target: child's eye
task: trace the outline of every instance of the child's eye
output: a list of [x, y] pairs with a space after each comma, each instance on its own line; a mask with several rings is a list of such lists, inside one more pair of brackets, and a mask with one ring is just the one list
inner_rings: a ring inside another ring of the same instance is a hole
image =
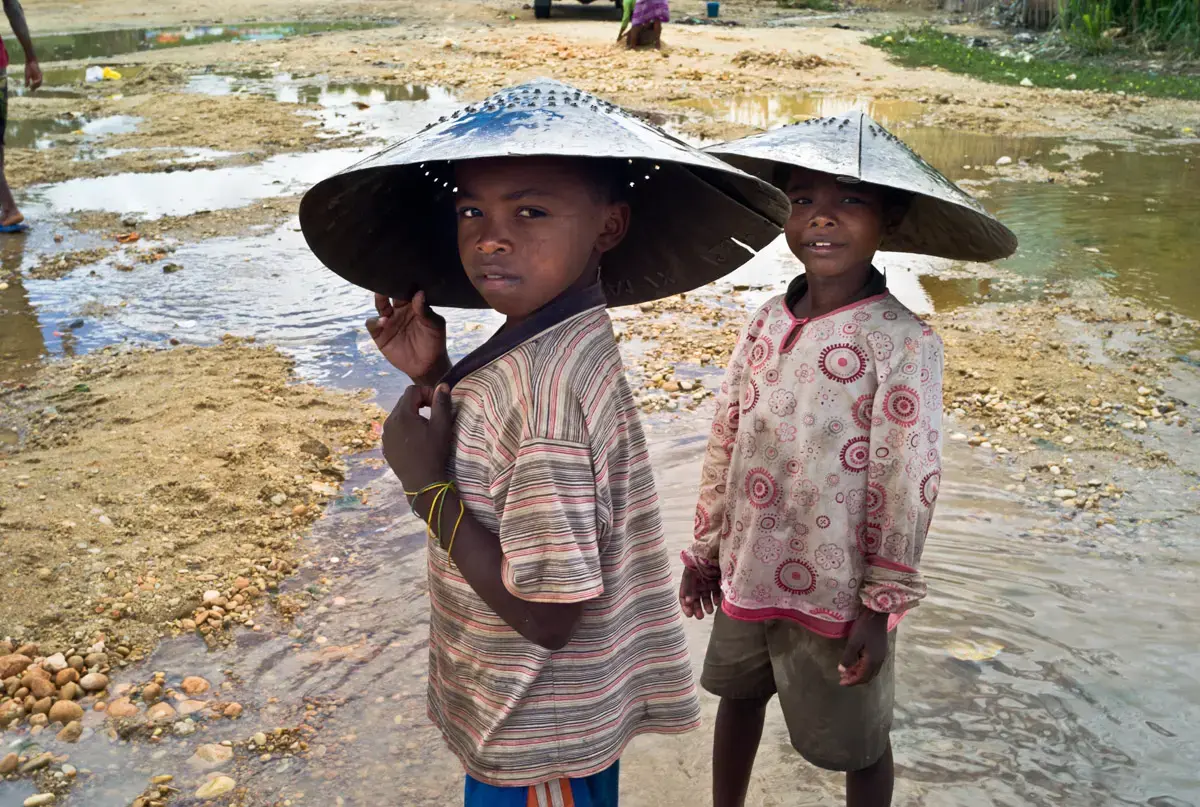
[[810, 198], [797, 196], [792, 198], [791, 201], [793, 205], [799, 205], [812, 203], [811, 202]]
[[858, 197], [845, 197], [842, 201], [847, 204], [865, 204], [864, 200]]
[[461, 218], [474, 218], [481, 217], [482, 213], [479, 209], [471, 207], [464, 207], [459, 209], [458, 213]]
[[540, 218], [546, 215], [544, 211], [533, 208], [524, 207], [519, 209], [517, 213], [518, 217], [531, 218]]

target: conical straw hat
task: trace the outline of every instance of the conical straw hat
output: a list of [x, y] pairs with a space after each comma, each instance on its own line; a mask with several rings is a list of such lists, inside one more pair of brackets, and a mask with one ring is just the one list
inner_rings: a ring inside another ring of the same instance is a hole
[[906, 144], [863, 113], [855, 112], [835, 117], [809, 120], [706, 149], [737, 167], [763, 179], [772, 180], [777, 165], [797, 166], [853, 180], [903, 190], [914, 194], [913, 202], [900, 226], [885, 237], [880, 249], [888, 251], [918, 253], [958, 260], [987, 261], [1008, 257], [1017, 249], [1017, 237], [975, 200], [908, 148]]
[[310, 189], [300, 205], [300, 222], [309, 246], [325, 265], [354, 284], [391, 296], [405, 296], [421, 288], [432, 305], [473, 308], [486, 306], [467, 278], [458, 255], [453, 210], [453, 165], [460, 161], [496, 157], [559, 156], [601, 161], [614, 175], [632, 209], [630, 231], [622, 244], [604, 257], [601, 277], [610, 306], [640, 303], [692, 290], [730, 273], [752, 256], [738, 242], [757, 250], [776, 238], [791, 208], [780, 190], [672, 137], [607, 102], [556, 81], [542, 79], [512, 88], [465, 108]]

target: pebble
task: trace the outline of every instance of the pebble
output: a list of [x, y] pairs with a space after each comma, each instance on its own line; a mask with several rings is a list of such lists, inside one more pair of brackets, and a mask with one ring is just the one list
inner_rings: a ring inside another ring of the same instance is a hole
[[50, 793], [44, 793], [28, 797], [23, 803], [23, 807], [45, 807], [45, 805], [50, 805], [54, 803], [56, 798], [54, 794]]
[[229, 703], [223, 711], [223, 715], [228, 718], [234, 719], [240, 716], [243, 711], [243, 706], [238, 703]]
[[80, 705], [70, 700], [59, 700], [49, 709], [49, 720], [54, 723], [68, 724], [74, 721], [78, 721], [83, 718], [84, 710]]
[[205, 768], [211, 768], [220, 766], [231, 760], [233, 756], [233, 749], [219, 744], [211, 743], [199, 746], [189, 761], [194, 765]]
[[152, 703], [162, 697], [162, 687], [156, 683], [151, 683], [144, 687], [142, 691], [142, 699], [147, 703]]
[[69, 778], [73, 778], [77, 775], [78, 771], [73, 765], [67, 764], [63, 764], [61, 767], [61, 771], [65, 776]]
[[147, 715], [151, 721], [158, 722], [168, 720], [176, 716], [176, 712], [174, 708], [166, 703], [157, 703], [148, 710]]
[[0, 776], [4, 776], [13, 773], [17, 768], [19, 764], [19, 758], [18, 754], [14, 752], [10, 752], [2, 758], [0, 758]]
[[69, 743], [73, 743], [78, 741], [82, 735], [83, 731], [82, 724], [77, 720], [68, 723], [57, 735], [57, 739], [62, 742]]
[[204, 592], [202, 599], [204, 604], [209, 605], [214, 603], [223, 597], [220, 592], [215, 590], [209, 590]]
[[181, 683], [181, 688], [186, 694], [194, 696], [209, 691], [211, 684], [205, 679], [198, 676], [190, 676], [183, 679]]
[[89, 669], [104, 666], [108, 664], [108, 657], [107, 653], [101, 652], [90, 652], [84, 660], [84, 665]]
[[68, 664], [64, 654], [60, 652], [46, 658], [42, 664], [43, 668], [54, 674], [64, 671], [68, 668]]
[[132, 717], [138, 714], [138, 708], [128, 697], [124, 697], [115, 700], [107, 706], [107, 713], [114, 718], [123, 718]]
[[1004, 166], [1011, 165], [1013, 161], [1011, 157], [1007, 156], [1003, 156], [996, 160], [995, 166]]
[[29, 690], [31, 695], [36, 699], [40, 699], [53, 696], [56, 692], [56, 688], [53, 682], [41, 677], [34, 677], [32, 678], [28, 676], [21, 681]]
[[266, 746], [267, 738], [264, 732], [258, 732], [251, 736], [251, 743], [259, 747]]
[[1077, 492], [1072, 489], [1064, 489], [1056, 489], [1054, 492], [1055, 497], [1064, 500], [1073, 499], [1077, 497]]
[[195, 794], [195, 798], [206, 799], [210, 799], [215, 798], [231, 791], [236, 787], [236, 781], [230, 777], [226, 776], [216, 776], [200, 787]]
[[0, 656], [0, 680], [2, 680], [19, 675], [32, 664], [32, 658], [23, 654], [17, 653], [3, 656]]
[[185, 720], [177, 722], [172, 727], [174, 732], [180, 736], [189, 736], [197, 731], [197, 726], [193, 720], [189, 718]]
[[174, 777], [173, 775], [157, 775], [151, 778], [151, 783], [157, 785], [167, 784], [173, 781]]
[[203, 701], [192, 699], [188, 699], [178, 703], [178, 713], [183, 716], [194, 714], [207, 708], [208, 704]]
[[89, 673], [80, 680], [79, 685], [85, 692], [100, 692], [107, 688], [109, 684], [109, 680], [106, 675], [99, 673]]
[[63, 687], [69, 683], [75, 683], [79, 681], [80, 677], [78, 671], [67, 666], [65, 669], [58, 671], [55, 677], [55, 682], [58, 687]]
[[272, 495], [270, 498], [271, 504], [277, 507], [282, 506], [287, 500], [287, 496], [283, 492]]

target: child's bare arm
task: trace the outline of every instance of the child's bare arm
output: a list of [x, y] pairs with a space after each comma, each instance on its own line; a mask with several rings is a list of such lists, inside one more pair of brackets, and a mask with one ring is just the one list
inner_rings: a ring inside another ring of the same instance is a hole
[[[430, 493], [409, 496], [415, 511], [430, 524], [468, 584], [504, 621], [530, 641], [549, 650], [558, 650], [570, 641], [582, 613], [582, 601], [558, 602], [541, 602], [514, 596], [504, 581], [505, 558], [499, 537], [487, 529], [462, 508], [457, 492], [449, 492], [433, 513], [434, 495]], [[416, 493], [431, 485], [447, 481], [445, 471], [450, 446], [453, 420], [448, 389], [444, 386], [435, 391], [427, 387], [413, 386], [405, 393], [385, 424], [383, 437], [385, 457], [408, 493]], [[423, 406], [430, 406], [432, 416], [427, 420], [418, 413]]]
[[32, 40], [25, 18], [23, 9], [18, 0], [3, 0], [4, 10], [14, 34], [20, 44], [25, 55], [25, 82], [27, 87], [34, 90], [38, 89], [42, 83], [42, 75]]

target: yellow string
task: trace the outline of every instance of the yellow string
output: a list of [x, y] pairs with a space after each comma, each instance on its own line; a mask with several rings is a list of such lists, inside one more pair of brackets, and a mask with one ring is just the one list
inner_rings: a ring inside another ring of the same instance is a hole
[[[427, 526], [427, 538], [441, 542], [434, 525], [440, 525], [446, 496], [451, 492], [457, 492], [452, 482], [440, 482], [431, 484], [416, 492], [405, 491], [405, 495], [417, 498], [432, 491], [436, 491], [430, 506], [429, 516], [426, 522]], [[449, 556], [460, 525], [465, 514], [465, 505], [459, 497], [460, 511], [454, 526], [449, 544], [445, 549]]]

